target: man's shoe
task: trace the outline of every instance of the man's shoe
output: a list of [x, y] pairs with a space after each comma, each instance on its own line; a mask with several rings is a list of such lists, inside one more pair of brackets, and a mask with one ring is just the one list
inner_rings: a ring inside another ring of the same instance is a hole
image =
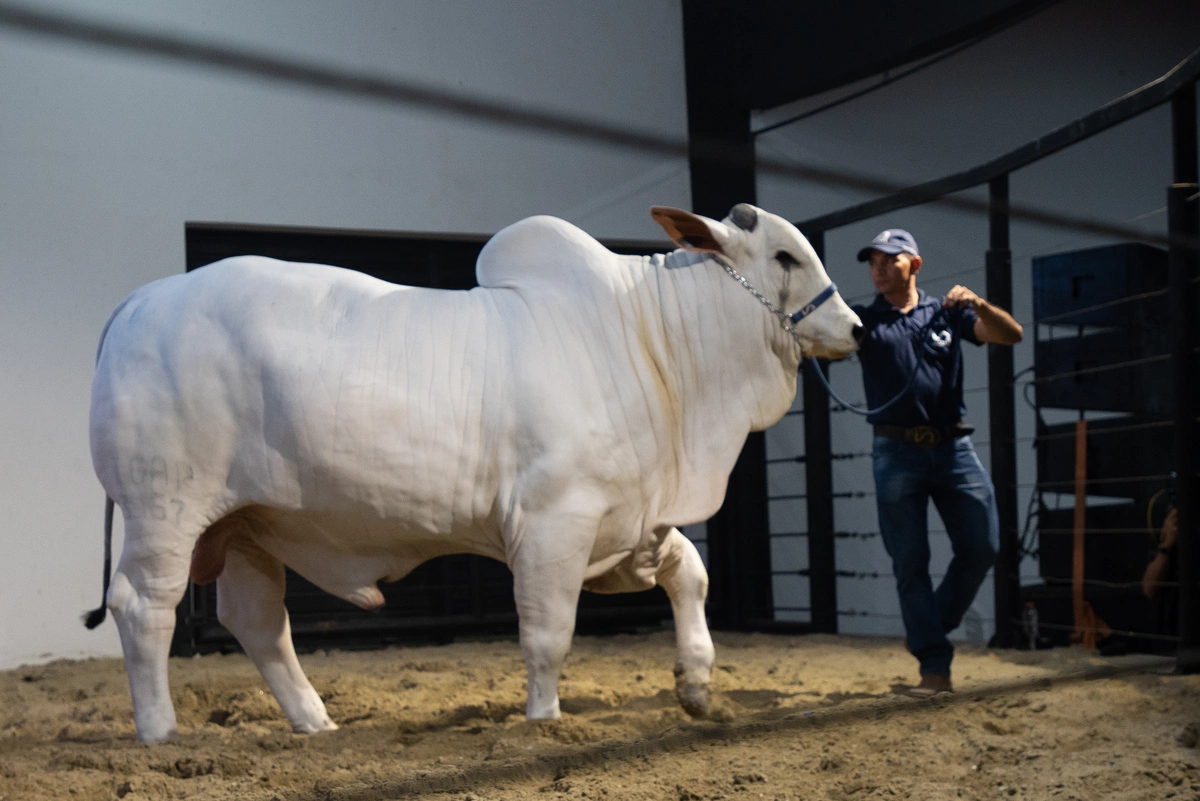
[[923, 698], [930, 698], [941, 693], [949, 693], [953, 692], [950, 676], [934, 674], [922, 674], [920, 683], [916, 687], [912, 687], [907, 690], [907, 695]]

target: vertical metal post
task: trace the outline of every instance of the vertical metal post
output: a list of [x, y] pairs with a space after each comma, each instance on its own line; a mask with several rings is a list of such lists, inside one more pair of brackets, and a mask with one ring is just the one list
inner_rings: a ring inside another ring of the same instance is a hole
[[1197, 489], [1196, 433], [1195, 350], [1197, 343], [1197, 262], [1196, 239], [1200, 231], [1197, 200], [1198, 166], [1195, 87], [1194, 83], [1172, 97], [1173, 185], [1168, 188], [1168, 227], [1172, 242], [1169, 249], [1170, 326], [1172, 346], [1172, 370], [1174, 401], [1176, 496], [1179, 531], [1177, 549], [1180, 607], [1179, 611], [1180, 639], [1177, 662], [1180, 673], [1200, 672], [1200, 543], [1196, 536]]
[[[831, 443], [831, 420], [828, 395], [813, 372], [814, 366], [807, 359], [802, 366], [804, 415], [806, 494], [810, 592], [811, 625], [814, 632], [836, 633], [838, 628]], [[809, 240], [819, 257], [824, 261], [824, 232], [808, 233]]]
[[[728, 24], [734, 5], [732, 0], [686, 0], [682, 3], [692, 207], [694, 212], [721, 220], [737, 202], [755, 202], [755, 146], [750, 127], [750, 110], [744, 106], [744, 59], [730, 58], [730, 53], [742, 53], [741, 27]], [[708, 522], [709, 618], [715, 628], [744, 629], [754, 625], [751, 621], [773, 617], [767, 489], [765, 434], [751, 432], [730, 476], [723, 506]]]
[[1074, 629], [1070, 641], [1080, 643], [1085, 649], [1095, 650], [1097, 637], [1096, 616], [1086, 601], [1084, 589], [1086, 546], [1087, 496], [1087, 444], [1088, 428], [1086, 419], [1081, 418], [1076, 423], [1075, 442], [1072, 577], [1072, 602]]
[[[1017, 620], [1020, 614], [1018, 518], [1016, 490], [1015, 416], [1013, 377], [1013, 355], [1011, 347], [991, 344], [988, 348], [988, 388], [992, 478], [995, 488], [999, 522], [999, 550], [994, 572], [995, 618], [996, 631], [992, 643], [995, 647], [1015, 647], [1017, 640]], [[1009, 242], [1009, 183], [1007, 174], [990, 180], [989, 247], [986, 257], [986, 289], [988, 301], [1008, 311], [1012, 310], [1012, 272]]]

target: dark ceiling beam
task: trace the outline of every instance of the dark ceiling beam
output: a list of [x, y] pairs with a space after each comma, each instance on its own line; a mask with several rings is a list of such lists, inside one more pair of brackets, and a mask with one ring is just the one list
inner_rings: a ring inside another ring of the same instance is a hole
[[738, 4], [727, 0], [682, 0], [688, 130], [688, 154], [692, 183], [693, 212], [719, 219], [723, 218], [734, 204], [755, 201], [755, 161], [754, 140], [750, 128], [750, 109], [745, 97], [747, 61], [730, 58], [731, 42], [741, 42], [743, 35], [736, 26], [730, 26], [727, 21]]
[[1000, 30], [1047, 8], [1058, 0], [974, 0], [968, 4], [957, 0], [907, 0], [903, 3], [880, 0], [842, 0], [837, 3], [798, 3], [791, 0], [764, 0], [752, 5], [743, 5], [741, 11], [727, 14], [723, 24], [738, 29], [741, 58], [748, 62], [745, 100], [750, 108], [761, 110], [778, 106], [838, 87], [932, 55], [973, 38]]

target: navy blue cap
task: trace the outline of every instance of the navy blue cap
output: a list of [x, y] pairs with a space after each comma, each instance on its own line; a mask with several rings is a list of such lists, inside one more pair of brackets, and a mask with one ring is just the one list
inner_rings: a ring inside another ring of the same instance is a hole
[[857, 255], [857, 260], [861, 262], [868, 261], [870, 250], [877, 250], [884, 253], [893, 255], [903, 252], [913, 256], [919, 256], [917, 245], [911, 234], [903, 229], [887, 229], [878, 234], [867, 247], [862, 248]]

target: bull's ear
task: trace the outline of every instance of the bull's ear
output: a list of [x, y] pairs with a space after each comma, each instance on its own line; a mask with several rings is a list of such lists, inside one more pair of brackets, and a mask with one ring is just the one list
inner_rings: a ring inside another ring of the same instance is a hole
[[675, 244], [687, 251], [726, 254], [725, 245], [731, 237], [731, 231], [723, 223], [683, 210], [671, 207], [653, 206], [651, 210], [651, 217], [660, 225]]

